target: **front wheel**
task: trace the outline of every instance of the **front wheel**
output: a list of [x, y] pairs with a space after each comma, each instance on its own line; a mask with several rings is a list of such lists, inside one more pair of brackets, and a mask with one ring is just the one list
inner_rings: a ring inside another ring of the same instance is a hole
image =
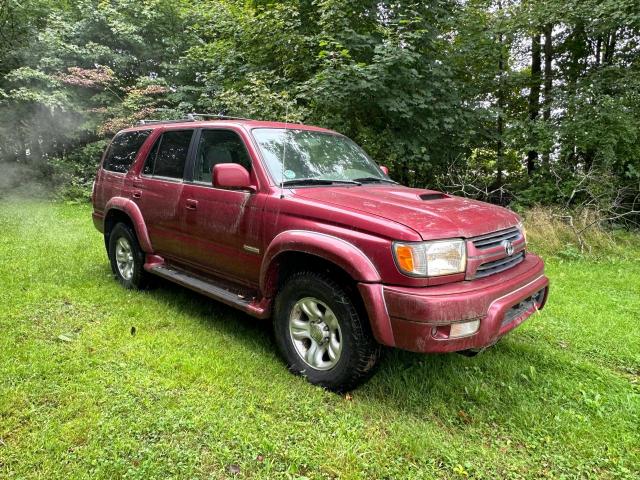
[[381, 349], [372, 336], [366, 316], [360, 313], [348, 290], [327, 276], [313, 272], [300, 272], [290, 277], [277, 296], [275, 305], [274, 330], [279, 349], [287, 362], [290, 371], [305, 376], [309, 382], [336, 391], [346, 391], [353, 388], [367, 379], [373, 372], [381, 353]]

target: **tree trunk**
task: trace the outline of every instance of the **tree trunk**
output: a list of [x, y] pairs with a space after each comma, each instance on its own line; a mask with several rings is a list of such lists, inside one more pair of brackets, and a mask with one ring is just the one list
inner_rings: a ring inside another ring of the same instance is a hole
[[604, 58], [603, 63], [606, 64], [610, 64], [612, 61], [614, 56], [617, 40], [617, 29], [614, 29], [608, 36], [606, 45], [605, 46]]
[[[544, 110], [543, 115], [544, 121], [548, 123], [551, 117], [552, 91], [553, 85], [553, 74], [552, 70], [553, 52], [552, 38], [553, 24], [547, 24], [544, 28], [545, 43], [544, 46]], [[549, 162], [550, 152], [547, 148], [543, 156], [543, 162], [548, 165]]]
[[499, 85], [498, 83], [497, 101], [498, 111], [496, 128], [497, 126], [496, 162], [497, 173], [496, 180], [497, 188], [503, 187], [503, 164], [504, 148], [503, 141], [504, 123], [503, 119], [504, 99], [503, 77], [504, 73], [504, 61], [502, 49], [503, 45], [503, 35], [501, 32], [498, 36], [500, 49], [498, 67]]
[[[504, 42], [504, 35], [500, 30], [497, 36], [499, 52], [498, 63], [498, 82], [496, 95], [497, 99], [497, 108], [496, 131], [497, 136], [496, 147], [496, 176], [495, 185], [497, 190], [503, 186], [504, 145], [503, 141], [504, 123], [503, 117], [504, 101], [504, 91], [503, 78], [505, 69], [503, 52]], [[502, 7], [502, 0], [498, 0], [497, 8], [501, 15]]]
[[[576, 93], [579, 79], [588, 67], [589, 62], [589, 58], [592, 53], [591, 47], [588, 40], [583, 21], [578, 21], [569, 37], [567, 44], [570, 57], [569, 68], [567, 74], [567, 112], [563, 121], [572, 121], [575, 114]], [[574, 131], [571, 136], [564, 140], [562, 150], [562, 158], [566, 160], [570, 166], [576, 162], [577, 154], [577, 141], [576, 134]]]
[[[540, 105], [541, 71], [541, 37], [538, 32], [531, 37], [531, 75], [529, 99], [529, 117], [533, 131], [533, 124], [539, 115]], [[530, 175], [535, 168], [535, 164], [538, 158], [538, 152], [532, 148], [528, 153], [527, 158], [527, 171]], [[532, 132], [529, 140], [532, 145], [535, 139]]]

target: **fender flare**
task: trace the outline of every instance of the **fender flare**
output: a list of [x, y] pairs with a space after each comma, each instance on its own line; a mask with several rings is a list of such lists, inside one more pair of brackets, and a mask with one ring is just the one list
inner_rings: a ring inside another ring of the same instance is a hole
[[260, 278], [260, 289], [265, 297], [272, 297], [276, 294], [277, 285], [275, 281], [277, 277], [278, 256], [287, 252], [293, 252], [304, 253], [316, 256], [330, 262], [339, 267], [350, 275], [352, 279], [358, 283], [358, 290], [363, 299], [372, 331], [376, 340], [383, 345], [394, 346], [395, 342], [389, 316], [386, 308], [380, 274], [369, 258], [358, 247], [343, 239], [324, 233], [302, 230], [291, 230], [283, 232], [276, 236], [268, 248], [262, 262]]
[[357, 247], [344, 239], [323, 233], [305, 230], [288, 230], [277, 235], [267, 249], [262, 261], [260, 277], [260, 289], [266, 297], [272, 297], [275, 293], [276, 286], [272, 280], [277, 268], [277, 256], [287, 252], [293, 252], [310, 254], [330, 262], [347, 272], [355, 282], [376, 283], [381, 281], [380, 274], [369, 258]]
[[119, 197], [114, 197], [109, 200], [105, 208], [105, 222], [108, 215], [111, 210], [119, 210], [126, 214], [131, 220], [141, 248], [146, 253], [153, 253], [153, 250], [144, 219], [138, 205], [130, 199]]

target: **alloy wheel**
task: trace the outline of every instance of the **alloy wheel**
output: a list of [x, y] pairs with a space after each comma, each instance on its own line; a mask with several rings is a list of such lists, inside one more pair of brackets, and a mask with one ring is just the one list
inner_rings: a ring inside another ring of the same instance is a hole
[[115, 250], [116, 258], [116, 262], [119, 274], [121, 275], [124, 280], [132, 280], [135, 265], [133, 251], [131, 244], [126, 238], [120, 237], [117, 241]]
[[308, 365], [317, 370], [330, 370], [338, 363], [342, 349], [342, 336], [340, 326], [337, 318], [331, 309], [323, 302], [313, 297], [306, 297], [297, 301], [291, 311], [289, 318], [289, 332], [296, 351], [302, 360]]

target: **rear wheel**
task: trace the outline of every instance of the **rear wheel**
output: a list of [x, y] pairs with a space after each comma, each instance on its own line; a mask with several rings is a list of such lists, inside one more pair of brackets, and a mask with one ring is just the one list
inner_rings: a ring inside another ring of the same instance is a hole
[[278, 294], [275, 305], [274, 326], [275, 336], [280, 350], [292, 372], [305, 376], [309, 382], [336, 391], [345, 391], [353, 388], [367, 379], [373, 373], [381, 353], [381, 348], [375, 341], [371, 333], [366, 315], [360, 313], [352, 294], [344, 287], [326, 275], [313, 272], [300, 272], [290, 277]]
[[144, 269], [145, 253], [141, 250], [134, 231], [130, 226], [124, 223], [117, 223], [109, 234], [108, 250], [112, 271], [121, 284], [126, 288], [131, 289], [141, 289], [146, 288], [149, 284], [149, 275]]

